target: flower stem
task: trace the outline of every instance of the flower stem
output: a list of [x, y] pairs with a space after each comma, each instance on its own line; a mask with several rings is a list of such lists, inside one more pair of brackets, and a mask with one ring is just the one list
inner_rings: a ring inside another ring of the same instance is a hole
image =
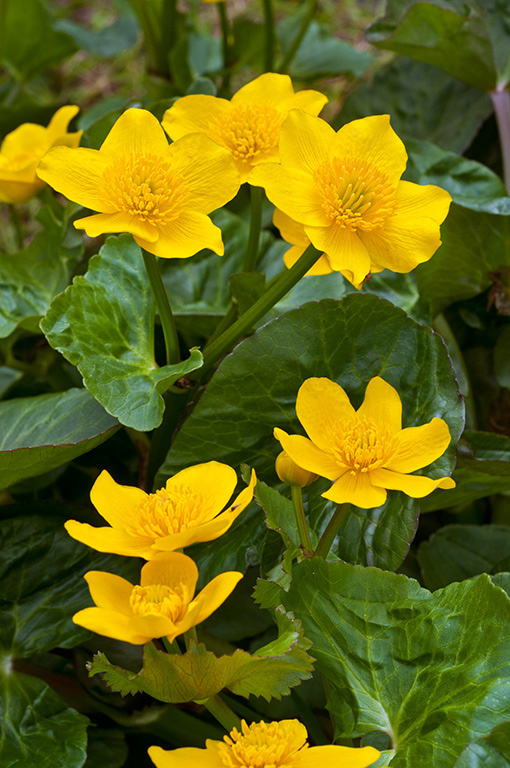
[[340, 504], [337, 507], [320, 539], [314, 554], [315, 556], [319, 556], [325, 559], [329, 552], [343, 520], [345, 513], [345, 505]]
[[263, 0], [263, 6], [265, 25], [265, 72], [272, 72], [274, 64], [274, 45], [275, 41], [274, 36], [274, 16], [272, 4], [272, 0]]
[[510, 91], [503, 89], [494, 91], [490, 93], [494, 109], [499, 133], [503, 162], [504, 180], [507, 191], [510, 195]]
[[166, 291], [163, 282], [156, 257], [143, 249], [141, 249], [146, 269], [157, 306], [164, 335], [166, 352], [166, 360], [167, 364], [173, 364], [180, 361], [179, 343], [175, 323]]
[[317, 0], [309, 0], [307, 10], [303, 17], [300, 29], [282, 60], [278, 68], [278, 71], [283, 74], [287, 73], [290, 65], [302, 41], [315, 14], [317, 6]]
[[18, 250], [22, 250], [24, 240], [20, 221], [17, 210], [15, 205], [10, 204], [9, 209], [11, 220], [13, 227], [15, 235], [15, 239], [16, 245]]
[[432, 328], [442, 337], [447, 347], [459, 385], [459, 389], [464, 401], [466, 413], [466, 422], [465, 429], [477, 430], [477, 418], [472, 389], [468, 371], [464, 359], [463, 355], [456, 338], [450, 325], [442, 313], [435, 317], [431, 324]]
[[218, 694], [202, 702], [203, 705], [228, 732], [231, 732], [236, 727], [239, 731], [242, 728], [241, 721], [238, 717], [225, 703]]
[[231, 47], [231, 43], [230, 39], [231, 35], [231, 31], [226, 9], [226, 2], [217, 2], [216, 4], [218, 12], [222, 36], [223, 68], [224, 72], [221, 87], [221, 92], [223, 95], [227, 95], [230, 83]]
[[296, 263], [289, 269], [283, 270], [278, 279], [269, 286], [262, 296], [204, 351], [204, 362], [202, 368], [198, 371], [201, 377], [226, 353], [230, 351], [234, 346], [254, 324], [268, 312], [277, 302], [281, 300], [318, 260], [322, 254], [310, 244]]
[[251, 186], [251, 210], [250, 227], [244, 263], [244, 272], [250, 272], [255, 271], [257, 264], [258, 258], [262, 216], [262, 205], [264, 193], [263, 188], [259, 187]]
[[313, 552], [313, 548], [303, 506], [302, 491], [300, 487], [295, 485], [291, 485], [292, 500], [294, 505], [296, 520], [300, 538], [300, 542], [304, 549], [311, 553]]

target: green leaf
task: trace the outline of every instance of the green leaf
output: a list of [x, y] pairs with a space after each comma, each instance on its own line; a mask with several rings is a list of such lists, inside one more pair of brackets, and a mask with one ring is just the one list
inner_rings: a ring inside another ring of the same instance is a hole
[[7, 366], [0, 366], [0, 398], [4, 396], [11, 386], [23, 376], [22, 372], [14, 369]]
[[494, 351], [494, 373], [500, 386], [510, 389], [510, 359], [508, 353], [510, 346], [510, 327], [506, 326], [502, 330], [498, 338]]
[[459, 759], [455, 764], [454, 768], [504, 768], [510, 765], [510, 721], [499, 725], [486, 737], [478, 739], [471, 743], [461, 755]]
[[456, 0], [452, 2], [417, 2], [411, 0], [388, 3], [388, 14], [369, 28], [366, 36], [372, 44], [439, 67], [461, 81], [486, 92], [505, 87], [510, 75], [510, 14], [508, 5], [497, 0]]
[[84, 768], [124, 768], [128, 756], [128, 749], [124, 734], [119, 730], [115, 730], [111, 728], [104, 729], [91, 726], [88, 730], [88, 738], [87, 759]]
[[64, 33], [73, 40], [77, 47], [94, 55], [104, 57], [112, 57], [130, 48], [136, 44], [138, 36], [138, 25], [134, 16], [128, 15], [123, 15], [110, 25], [99, 30], [92, 30], [75, 23], [67, 19], [62, 19], [54, 24], [54, 29]]
[[61, 465], [89, 451], [109, 438], [118, 429], [118, 422], [106, 413], [96, 400], [84, 389], [71, 389], [64, 393], [49, 394], [23, 398], [15, 398], [0, 403], [0, 420], [3, 428], [0, 437], [0, 489], [8, 487], [26, 478], [34, 477]]
[[453, 477], [456, 482], [456, 488], [449, 490], [437, 490], [433, 496], [423, 499], [421, 505], [422, 511], [433, 511], [454, 506], [461, 506], [480, 498], [510, 490], [510, 437], [493, 433], [477, 432], [464, 432], [463, 440], [459, 447], [459, 456]]
[[421, 543], [417, 554], [425, 585], [431, 590], [435, 590], [454, 582], [463, 580], [484, 573], [496, 573], [500, 570], [499, 563], [510, 558], [510, 526], [498, 525], [449, 525], [442, 528], [427, 541]]
[[[279, 533], [283, 541], [285, 549], [281, 563], [277, 564], [268, 574], [268, 578], [287, 589], [291, 581], [292, 562], [296, 558], [301, 559], [302, 553], [293, 502], [288, 499], [259, 479], [255, 489], [255, 494], [257, 501], [264, 510], [266, 517], [266, 523], [269, 528]], [[313, 532], [311, 532], [312, 544], [316, 543], [313, 539]]]
[[[41, 655], [55, 647], [69, 648], [89, 637], [90, 633], [72, 622], [72, 616], [78, 611], [91, 605], [92, 601], [83, 575], [90, 570], [114, 571], [119, 574], [137, 580], [140, 565], [130, 559], [96, 552], [73, 540], [64, 529], [62, 518], [54, 515], [59, 511], [59, 504], [46, 503], [4, 508], [7, 512], [25, 513], [29, 515], [0, 520], [0, 572], [3, 587], [0, 602], [0, 646], [15, 657], [24, 658], [34, 654]], [[66, 507], [64, 511], [70, 516], [80, 514], [71, 507]]]
[[328, 563], [315, 558], [298, 564], [293, 570], [293, 581], [288, 594], [282, 593], [283, 604], [301, 619], [306, 633], [312, 641], [318, 669], [329, 681], [329, 708], [335, 720], [337, 735], [353, 738], [377, 731], [389, 734], [395, 751], [391, 761], [392, 768], [432, 765], [436, 768], [451, 768], [454, 761], [473, 740], [488, 735], [494, 727], [508, 719], [510, 712], [510, 695], [507, 680], [510, 651], [510, 599], [484, 575], [431, 594], [407, 577], [344, 563]]
[[[437, 477], [452, 470], [456, 441], [463, 427], [463, 410], [449, 358], [441, 339], [427, 328], [416, 323], [388, 302], [369, 294], [349, 294], [342, 301], [326, 300], [307, 304], [268, 323], [239, 345], [222, 362], [196, 407], [181, 429], [155, 481], [161, 486], [166, 478], [192, 463], [214, 459], [233, 465], [244, 462], [255, 467], [260, 478], [269, 482], [275, 479], [274, 462], [280, 446], [272, 437], [273, 427], [278, 426], [292, 433], [302, 431], [295, 415], [295, 402], [298, 389], [305, 379], [314, 376], [325, 376], [339, 382], [345, 388], [355, 407], [360, 406], [368, 380], [379, 374], [397, 389], [402, 399], [405, 427], [422, 424], [437, 416], [445, 419], [451, 429], [452, 443], [446, 454], [425, 471], [428, 476]], [[404, 495], [390, 492], [388, 504], [403, 505], [405, 511], [397, 515], [394, 521], [380, 510], [368, 514], [357, 510], [358, 526], [357, 534], [371, 549], [375, 530], [373, 515], [385, 516], [376, 537], [385, 548], [377, 554], [394, 568], [395, 559], [391, 552], [392, 535], [386, 527], [412, 537], [418, 508], [417, 500], [404, 501]]]
[[2, 722], [2, 737], [0, 741], [0, 764], [6, 768], [82, 768], [86, 759], [87, 736], [86, 731], [88, 719], [74, 710], [68, 708], [59, 697], [48, 685], [38, 678], [14, 672], [9, 669], [8, 659], [2, 659], [3, 672], [0, 676], [0, 685], [2, 692], [0, 699], [0, 718]]
[[229, 286], [232, 294], [239, 308], [239, 314], [243, 314], [248, 309], [260, 298], [264, 291], [265, 287], [265, 279], [264, 275], [256, 272], [245, 272], [231, 275], [229, 282]]
[[303, 635], [300, 624], [280, 606], [275, 613], [279, 630], [278, 639], [261, 648], [254, 654], [238, 649], [232, 655], [217, 657], [201, 644], [193, 644], [190, 651], [182, 655], [170, 654], [159, 651], [150, 643], [144, 647], [144, 666], [140, 672], [134, 673], [112, 666], [103, 653], [97, 654], [89, 666], [89, 675], [102, 674], [105, 681], [114, 691], [120, 691], [122, 695], [143, 691], [161, 701], [172, 703], [204, 700], [227, 688], [233, 693], [247, 698], [251, 695], [261, 696], [268, 701], [289, 694], [291, 688], [310, 676], [313, 661], [306, 651], [311, 646]]
[[[361, 85], [348, 95], [337, 118], [332, 122], [335, 129], [355, 119], [359, 119], [369, 115], [390, 114], [392, 127], [407, 145], [408, 140], [426, 140], [434, 143], [445, 149], [461, 153], [471, 144], [482, 124], [493, 112], [491, 100], [487, 95], [456, 80], [432, 66], [405, 58], [398, 58], [380, 68], [371, 82]], [[430, 87], [432, 81], [435, 87]]]
[[76, 277], [71, 286], [54, 300], [41, 326], [50, 344], [80, 370], [87, 388], [106, 410], [124, 424], [140, 431], [147, 431], [161, 424], [164, 407], [162, 393], [181, 377], [200, 367], [203, 358], [198, 350], [192, 350], [188, 359], [178, 364], [158, 367], [154, 359], [153, 328], [155, 310], [153, 297], [139, 248], [128, 234], [109, 238], [98, 255], [91, 259], [86, 275]]

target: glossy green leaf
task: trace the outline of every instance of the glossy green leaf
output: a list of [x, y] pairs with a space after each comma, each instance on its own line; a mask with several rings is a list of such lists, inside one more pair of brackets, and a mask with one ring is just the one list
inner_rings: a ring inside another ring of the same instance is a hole
[[11, 368], [7, 366], [0, 366], [0, 398], [3, 397], [13, 384], [20, 379], [24, 375], [21, 371]]
[[444, 149], [462, 153], [471, 143], [483, 122], [492, 114], [493, 108], [489, 96], [455, 79], [432, 66], [405, 58], [398, 57], [378, 70], [372, 81], [357, 88], [348, 95], [333, 125], [336, 129], [352, 120], [365, 117], [369, 115], [390, 114], [392, 127], [407, 145], [408, 140], [425, 140], [435, 143]]
[[312, 660], [306, 651], [311, 645], [303, 635], [300, 624], [280, 606], [276, 611], [279, 634], [277, 640], [261, 648], [254, 655], [238, 649], [232, 655], [217, 657], [201, 644], [193, 644], [192, 649], [182, 655], [170, 654], [159, 651], [151, 644], [145, 645], [143, 669], [138, 673], [131, 673], [110, 664], [104, 654], [98, 653], [89, 667], [90, 676], [101, 673], [109, 686], [123, 695], [143, 691], [161, 701], [176, 703], [207, 699], [227, 687], [232, 693], [245, 697], [252, 695], [261, 696], [267, 700], [287, 695], [292, 687], [299, 684], [301, 680], [309, 677], [312, 670]]
[[86, 731], [88, 719], [74, 710], [67, 707], [59, 697], [48, 685], [38, 678], [14, 672], [9, 667], [8, 659], [3, 658], [0, 676], [0, 718], [2, 722], [2, 736], [0, 740], [0, 764], [6, 768], [82, 768], [86, 759], [87, 735]]
[[0, 403], [0, 419], [2, 426], [0, 437], [0, 488], [6, 488], [23, 479], [34, 477], [59, 466], [89, 451], [109, 438], [118, 427], [117, 423], [85, 389], [71, 389], [66, 392], [11, 399]]
[[318, 668], [329, 680], [328, 706], [335, 720], [337, 736], [358, 737], [377, 730], [389, 734], [394, 752], [391, 768], [431, 764], [436, 768], [449, 768], [473, 740], [488, 735], [494, 727], [510, 718], [510, 695], [508, 683], [510, 652], [510, 598], [485, 575], [459, 584], [453, 584], [433, 594], [408, 577], [342, 563], [329, 563], [316, 558], [295, 565], [290, 591], [282, 594], [283, 604], [302, 620], [306, 635], [312, 640]]
[[179, 378], [200, 367], [202, 358], [199, 350], [192, 350], [188, 359], [178, 364], [158, 367], [154, 358], [154, 301], [139, 248], [128, 234], [108, 239], [98, 255], [92, 258], [86, 275], [75, 278], [72, 285], [54, 300], [41, 326], [50, 344], [80, 370], [87, 388], [106, 410], [124, 424], [141, 431], [153, 429], [161, 423], [164, 407], [163, 393]]
[[425, 585], [433, 591], [456, 581], [460, 581], [482, 573], [494, 574], [501, 570], [499, 563], [507, 561], [510, 557], [510, 526], [498, 525], [459, 525], [444, 526], [428, 540], [421, 543], [418, 552], [418, 558]]
[[456, 0], [446, 3], [439, 0], [432, 2], [417, 2], [413, 0], [389, 2], [387, 15], [369, 28], [367, 37], [372, 44], [439, 67], [456, 78], [483, 91], [493, 91], [496, 87], [504, 88], [510, 77], [510, 10], [507, 4], [494, 0]]
[[506, 722], [496, 727], [488, 736], [478, 739], [470, 744], [462, 754], [459, 759], [455, 764], [454, 768], [507, 768], [510, 764], [510, 722]]
[[110, 25], [99, 30], [91, 30], [67, 19], [62, 19], [53, 25], [55, 29], [64, 33], [73, 40], [78, 48], [89, 52], [96, 56], [111, 57], [128, 49], [136, 44], [138, 36], [138, 27], [135, 17], [130, 15], [123, 15]]
[[[17, 512], [19, 516], [5, 519], [0, 522], [0, 575], [2, 582], [2, 596], [0, 600], [0, 648], [16, 657], [25, 658], [33, 654], [40, 655], [57, 646], [69, 648], [89, 637], [90, 633], [72, 622], [72, 616], [92, 603], [87, 585], [83, 577], [89, 570], [106, 570], [137, 580], [140, 565], [133, 559], [99, 553], [71, 539], [63, 527], [64, 519], [55, 515], [59, 510], [59, 504], [46, 503], [12, 507], [6, 511]], [[68, 517], [76, 516], [77, 512], [71, 507], [65, 507]], [[30, 516], [20, 516], [21, 510]]]

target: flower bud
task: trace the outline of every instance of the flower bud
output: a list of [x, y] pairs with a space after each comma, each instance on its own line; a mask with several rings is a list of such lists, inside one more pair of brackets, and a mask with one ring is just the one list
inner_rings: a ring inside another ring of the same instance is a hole
[[277, 474], [281, 481], [303, 488], [315, 481], [319, 476], [312, 473], [298, 466], [284, 450], [276, 457], [275, 467]]

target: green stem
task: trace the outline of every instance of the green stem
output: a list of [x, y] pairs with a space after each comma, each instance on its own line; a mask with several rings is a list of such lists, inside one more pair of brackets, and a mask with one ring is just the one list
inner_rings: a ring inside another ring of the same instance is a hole
[[160, 74], [164, 75], [166, 72], [161, 70], [162, 65], [160, 53], [159, 39], [155, 24], [155, 20], [152, 16], [146, 0], [129, 0], [130, 3], [139, 21], [144, 37], [145, 46], [150, 60], [151, 67]]
[[262, 187], [251, 186], [251, 212], [249, 233], [243, 268], [245, 272], [250, 272], [255, 271], [257, 265], [262, 218], [262, 205], [264, 197], [264, 191]]
[[213, 333], [210, 337], [204, 349], [206, 349], [225, 331], [232, 325], [235, 320], [237, 316], [237, 310], [235, 305], [232, 301], [225, 315], [219, 322]]
[[230, 69], [231, 61], [231, 42], [230, 44], [231, 31], [226, 9], [226, 2], [216, 2], [222, 35], [223, 67], [224, 71], [221, 88], [221, 92], [223, 95], [227, 95], [230, 83], [230, 79], [231, 73]]
[[201, 702], [203, 705], [228, 732], [230, 732], [235, 728], [241, 731], [241, 720], [225, 703], [218, 694], [204, 701]]
[[164, 335], [166, 352], [166, 360], [167, 364], [173, 364], [180, 361], [179, 343], [175, 323], [166, 291], [163, 282], [157, 261], [157, 257], [150, 253], [142, 249], [142, 253], [146, 269], [157, 306]]
[[314, 554], [325, 559], [329, 552], [340, 527], [345, 513], [345, 505], [338, 505], [334, 513], [320, 539]]
[[310, 244], [296, 263], [289, 269], [283, 270], [279, 277], [245, 313], [204, 351], [204, 363], [198, 374], [202, 376], [226, 353], [230, 351], [234, 346], [253, 326], [259, 320], [279, 301], [283, 298], [317, 261], [322, 254]]
[[193, 626], [183, 634], [185, 639], [187, 649], [190, 650], [191, 642], [197, 643], [198, 641], [196, 626]]
[[24, 240], [20, 221], [17, 210], [15, 205], [10, 204], [9, 207], [10, 215], [14, 230], [15, 234], [15, 238], [16, 244], [18, 250], [22, 250]]
[[165, 459], [171, 444], [173, 435], [182, 413], [190, 397], [194, 390], [188, 389], [178, 393], [169, 391], [164, 394], [165, 408], [161, 425], [155, 429], [152, 434], [149, 458], [147, 467], [146, 482], [147, 491], [153, 490], [155, 475]]
[[443, 339], [448, 349], [456, 375], [458, 380], [460, 392], [464, 399], [466, 412], [466, 429], [476, 430], [477, 426], [477, 418], [472, 389], [468, 372], [463, 355], [456, 338], [448, 322], [443, 314], [440, 314], [433, 319], [432, 327]]
[[302, 491], [300, 487], [295, 485], [291, 485], [291, 492], [299, 535], [301, 544], [307, 551], [311, 553], [313, 552], [313, 548], [303, 506]]
[[274, 65], [274, 49], [275, 45], [274, 32], [274, 16], [272, 4], [272, 0], [262, 0], [263, 5], [265, 28], [265, 72], [272, 72]]
[[162, 637], [163, 644], [167, 653], [172, 654], [180, 654], [181, 652], [176, 640], [170, 642], [167, 637]]
[[317, 7], [317, 0], [309, 0], [308, 8], [305, 14], [304, 14], [300, 28], [297, 34], [287, 52], [283, 58], [278, 68], [278, 71], [283, 74], [287, 72], [302, 41], [315, 14]]
[[490, 93], [494, 109], [499, 132], [500, 142], [503, 160], [504, 180], [507, 191], [510, 195], [510, 91], [503, 89], [494, 91]]

